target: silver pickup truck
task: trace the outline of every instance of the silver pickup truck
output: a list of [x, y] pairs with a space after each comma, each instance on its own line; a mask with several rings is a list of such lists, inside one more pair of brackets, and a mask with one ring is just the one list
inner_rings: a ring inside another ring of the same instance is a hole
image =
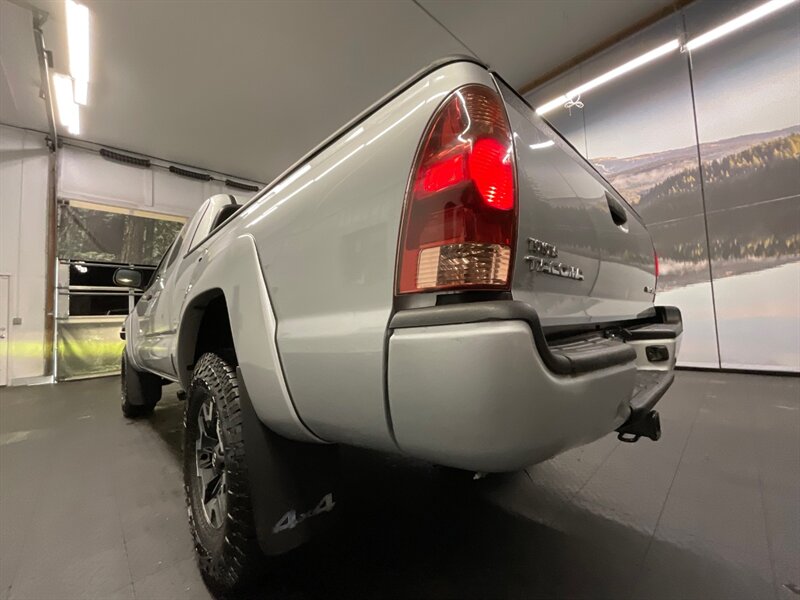
[[[457, 57], [437, 62], [401, 85], [303, 158], [243, 206], [226, 194], [210, 197], [174, 240], [125, 326], [126, 348], [122, 358], [122, 411], [129, 418], [152, 412], [166, 382], [177, 382], [186, 392], [184, 472], [190, 522], [204, 578], [219, 593], [237, 593], [262, 567], [263, 556], [283, 553], [303, 543], [336, 514], [336, 444], [345, 444], [401, 454], [447, 467], [482, 473], [517, 470], [616, 431], [622, 441], [660, 438], [659, 418], [653, 407], [670, 385], [683, 325], [677, 308], [654, 306], [658, 265], [650, 235], [633, 208], [498, 75], [472, 59]], [[120, 285], [141, 286], [138, 272], [120, 269], [115, 278]]]

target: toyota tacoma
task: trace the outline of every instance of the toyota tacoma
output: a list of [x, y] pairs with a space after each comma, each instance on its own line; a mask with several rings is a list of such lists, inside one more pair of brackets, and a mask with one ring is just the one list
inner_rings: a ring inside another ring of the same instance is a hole
[[[677, 308], [654, 305], [658, 266], [651, 237], [634, 209], [498, 75], [472, 59], [457, 57], [440, 61], [415, 75], [322, 143], [242, 206], [230, 195], [214, 195], [203, 204], [166, 253], [123, 329], [127, 344], [122, 359], [122, 412], [130, 418], [152, 413], [165, 383], [176, 382], [186, 391], [184, 477], [190, 524], [203, 577], [217, 593], [237, 593], [261, 568], [264, 555], [282, 554], [303, 543], [337, 512], [335, 446], [350, 445], [404, 455], [446, 467], [479, 473], [515, 471], [616, 431], [622, 441], [660, 438], [659, 414], [652, 408], [670, 386], [683, 325]], [[119, 285], [141, 286], [140, 273], [122, 268], [115, 277]]]

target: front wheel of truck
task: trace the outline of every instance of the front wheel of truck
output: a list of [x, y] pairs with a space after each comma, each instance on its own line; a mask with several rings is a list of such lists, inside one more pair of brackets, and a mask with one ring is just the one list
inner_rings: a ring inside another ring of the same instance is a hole
[[202, 575], [209, 588], [219, 596], [238, 596], [254, 581], [263, 564], [264, 558], [257, 541], [245, 455], [239, 385], [234, 367], [214, 353], [206, 353], [197, 361], [188, 391], [184, 425], [184, 483], [189, 515], [189, 522]]

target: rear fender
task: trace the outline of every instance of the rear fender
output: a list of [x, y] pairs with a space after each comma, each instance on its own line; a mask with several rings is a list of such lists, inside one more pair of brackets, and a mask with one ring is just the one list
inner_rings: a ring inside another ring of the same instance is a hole
[[202, 318], [202, 311], [214, 294], [223, 293], [227, 307], [234, 345], [242, 379], [247, 384], [253, 409], [259, 420], [275, 432], [290, 439], [307, 442], [322, 442], [302, 422], [293, 404], [280, 362], [275, 340], [276, 322], [254, 240], [250, 235], [241, 235], [221, 244], [214, 244], [197, 266], [183, 304], [177, 343], [176, 367], [184, 389], [188, 386], [193, 365], [197, 331]]

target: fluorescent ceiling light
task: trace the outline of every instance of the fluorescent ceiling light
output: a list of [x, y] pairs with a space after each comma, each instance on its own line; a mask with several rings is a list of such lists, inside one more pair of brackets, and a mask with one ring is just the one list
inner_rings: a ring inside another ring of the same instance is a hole
[[75, 101], [82, 105], [86, 103], [88, 92], [90, 52], [89, 35], [89, 12], [87, 7], [72, 0], [65, 0], [68, 41], [69, 63], [70, 74], [77, 84], [75, 88]]
[[562, 106], [569, 100], [564, 94], [548, 102], [541, 106], [536, 109], [536, 113], [540, 115], [547, 113], [560, 106]]
[[552, 140], [547, 140], [547, 141], [539, 143], [529, 145], [529, 148], [533, 150], [548, 148], [549, 147], [554, 146], [555, 142]]
[[[537, 115], [543, 115], [578, 98], [582, 94], [681, 47], [678, 39], [674, 39], [595, 78], [536, 108]], [[693, 50], [741, 28], [780, 9], [798, 1], [796, 0], [771, 0], [687, 42], [682, 49]]]
[[565, 94], [546, 103], [536, 109], [537, 114], [542, 115], [577, 98], [582, 94], [601, 85], [619, 77], [668, 53], [679, 49], [681, 42], [676, 38], [649, 51], [569, 91]]
[[687, 42], [684, 46], [685, 49], [690, 50], [696, 49], [747, 25], [795, 2], [797, 0], [771, 0], [701, 35]]
[[59, 117], [62, 126], [67, 127], [68, 131], [76, 136], [80, 131], [79, 114], [79, 107], [74, 101], [73, 85], [72, 78], [66, 75], [58, 73], [53, 73], [53, 86], [55, 91], [56, 101]]
[[678, 38], [664, 44], [605, 73], [592, 80], [577, 87], [566, 94], [567, 98], [574, 98], [581, 94], [597, 87], [656, 59], [670, 52], [678, 49], [680, 45]]

